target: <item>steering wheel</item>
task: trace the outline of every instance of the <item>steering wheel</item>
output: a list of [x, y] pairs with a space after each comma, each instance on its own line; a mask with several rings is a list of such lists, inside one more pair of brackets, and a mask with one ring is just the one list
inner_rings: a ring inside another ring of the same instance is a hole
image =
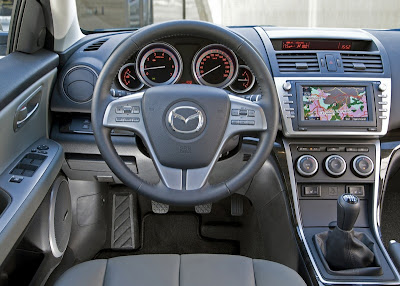
[[[122, 182], [135, 191], [156, 201], [174, 205], [198, 205], [215, 201], [230, 195], [239, 189], [257, 173], [270, 154], [277, 133], [279, 111], [276, 91], [274, 83], [266, 64], [254, 48], [240, 36], [225, 28], [206, 22], [182, 20], [151, 25], [137, 31], [118, 46], [108, 59], [99, 75], [94, 91], [92, 105], [92, 127], [98, 147], [105, 161], [113, 172]], [[228, 94], [225, 90], [207, 86], [182, 84], [158, 86], [117, 99], [110, 96], [110, 90], [113, 80], [121, 66], [135, 53], [146, 45], [170, 37], [201, 37], [226, 46], [243, 59], [252, 71], [261, 90], [262, 96], [258, 102], [253, 102]], [[158, 184], [149, 184], [130, 171], [116, 151], [110, 137], [112, 129], [120, 129], [131, 130], [141, 138], [149, 152], [161, 179]], [[255, 153], [237, 175], [224, 182], [213, 185], [208, 183], [209, 174], [216, 163], [225, 143], [234, 136], [246, 132], [258, 132], [259, 140]], [[232, 114], [233, 109], [246, 110], [255, 116], [244, 119], [245, 125], [240, 125], [239, 117]], [[132, 113], [128, 116], [117, 113], [117, 107], [128, 106], [132, 107]]]

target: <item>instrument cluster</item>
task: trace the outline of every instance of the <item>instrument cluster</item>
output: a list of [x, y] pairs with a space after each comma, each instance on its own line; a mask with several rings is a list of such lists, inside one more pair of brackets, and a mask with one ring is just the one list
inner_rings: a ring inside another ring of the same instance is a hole
[[[197, 84], [220, 88], [225, 88], [229, 87], [233, 92], [241, 94], [250, 91], [253, 87], [255, 83], [255, 78], [250, 69], [245, 64], [240, 64], [235, 54], [228, 48], [219, 44], [212, 44], [199, 48], [190, 61], [186, 56], [184, 62], [180, 53], [173, 45], [163, 42], [149, 44], [141, 49], [131, 61], [122, 66], [118, 74], [118, 82], [123, 89], [134, 92], [146, 87], [174, 84], [176, 83]], [[190, 65], [190, 74], [188, 78], [183, 79], [184, 63], [186, 69], [189, 69], [186, 65]]]

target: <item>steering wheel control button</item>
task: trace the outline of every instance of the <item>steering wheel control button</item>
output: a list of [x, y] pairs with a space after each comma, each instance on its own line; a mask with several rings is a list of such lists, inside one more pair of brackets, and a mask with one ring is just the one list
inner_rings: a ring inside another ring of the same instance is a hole
[[37, 150], [47, 150], [50, 148], [46, 145], [39, 145], [38, 147], [37, 145]]
[[344, 174], [346, 170], [347, 166], [346, 162], [344, 158], [338, 155], [332, 155], [328, 157], [327, 157], [325, 161], [325, 169], [329, 176], [338, 177]]
[[239, 115], [242, 116], [247, 116], [248, 114], [248, 110], [242, 109], [239, 110]]
[[239, 116], [240, 115], [239, 110], [240, 109], [232, 109], [231, 111], [231, 115], [234, 116]]
[[367, 177], [373, 173], [374, 168], [374, 164], [372, 160], [372, 159], [365, 155], [359, 155], [353, 159], [352, 167], [355, 174], [361, 177]]
[[311, 186], [303, 186], [303, 194], [302, 192], [303, 197], [320, 197], [321, 195], [321, 186], [319, 185], [313, 185]]
[[248, 117], [255, 117], [255, 110], [248, 110]]
[[318, 170], [318, 162], [316, 158], [310, 155], [302, 155], [302, 156], [298, 158], [296, 166], [297, 172], [301, 175], [305, 177], [309, 177], [314, 175]]
[[133, 112], [133, 114], [140, 114], [140, 107], [138, 106], [133, 106], [133, 110], [132, 108]]

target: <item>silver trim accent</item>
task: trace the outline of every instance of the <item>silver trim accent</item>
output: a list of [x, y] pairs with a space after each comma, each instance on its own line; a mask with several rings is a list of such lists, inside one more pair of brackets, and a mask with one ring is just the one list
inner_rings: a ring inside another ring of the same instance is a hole
[[297, 194], [295, 175], [292, 162], [292, 156], [290, 148], [290, 143], [285, 139], [283, 139], [284, 148], [285, 150], [288, 167], [291, 188], [294, 204], [295, 214], [295, 218], [298, 224], [297, 231], [309, 257], [317, 278], [320, 282], [329, 285], [378, 285], [398, 285], [400, 282], [400, 275], [387, 252], [380, 238], [378, 228], [378, 215], [377, 210], [379, 190], [379, 185], [380, 155], [380, 144], [379, 140], [375, 140], [376, 156], [376, 164], [375, 181], [373, 191], [373, 196], [372, 207], [373, 211], [372, 220], [372, 227], [371, 231], [374, 235], [377, 243], [389, 265], [395, 277], [395, 281], [372, 282], [368, 281], [364, 282], [344, 281], [328, 280], [324, 279], [319, 271], [307, 241], [305, 237], [302, 225], [300, 208], [299, 205], [299, 198]]
[[[283, 132], [286, 137], [295, 137], [318, 136], [350, 136], [354, 137], [359, 136], [363, 136], [378, 137], [386, 134], [388, 130], [391, 100], [391, 78], [384, 78], [340, 77], [306, 77], [276, 77], [274, 78], [280, 104], [282, 118]], [[297, 131], [293, 130], [292, 119], [296, 117], [287, 117], [288, 113], [283, 110], [290, 107], [289, 105], [285, 103], [287, 100], [287, 91], [284, 90], [282, 86], [287, 81], [315, 81], [316, 84], [321, 81], [334, 83], [339, 81], [342, 82], [375, 82], [379, 82], [383, 83], [387, 86], [387, 90], [385, 92], [387, 95], [387, 102], [382, 103], [387, 106], [388, 111], [387, 118], [382, 120], [382, 129], [380, 132], [354, 131], [337, 131], [325, 130], [321, 131], [319, 130]]]
[[[190, 106], [179, 106], [170, 111], [168, 115], [168, 122], [172, 129], [176, 132], [185, 134], [189, 134], [197, 132], [203, 127], [204, 122], [204, 118], [205, 116], [202, 111], [194, 107]], [[179, 129], [175, 127], [174, 123], [174, 119], [178, 119], [182, 121], [186, 124], [191, 120], [197, 119], [195, 118], [198, 118], [198, 124], [196, 128], [192, 130], [184, 131]], [[175, 112], [182, 109], [189, 109], [195, 111], [195, 113], [186, 118], [179, 114]]]
[[[367, 176], [371, 175], [374, 170], [374, 164], [371, 158], [365, 155], [357, 155], [353, 160], [352, 167], [353, 165], [353, 170], [359, 175], [363, 177], [367, 177]], [[372, 163], [372, 168], [370, 172], [368, 174], [362, 173], [356, 168], [356, 164], [355, 164], [357, 159], [359, 159], [360, 158], [365, 158], [370, 161], [371, 165]]]
[[[137, 91], [143, 88], [144, 84], [141, 80], [141, 79], [137, 74], [136, 67], [136, 63], [128, 63], [124, 65], [120, 68], [120, 69], [118, 73], [118, 80], [122, 87], [127, 90], [130, 91]], [[136, 75], [141, 83], [140, 87], [139, 87], [135, 89], [130, 88], [124, 84], [121, 80], [122, 70], [128, 66], [133, 66], [134, 70], [136, 74]]]
[[[192, 72], [193, 76], [197, 82], [198, 84], [203, 85], [220, 88], [224, 88], [230, 85], [237, 76], [238, 72], [238, 61], [236, 56], [234, 52], [230, 49], [223, 45], [219, 44], [211, 44], [202, 48], [198, 51], [196, 53], [192, 61]], [[211, 47], [215, 47], [215, 49], [219, 49], [223, 52], [225, 53], [221, 48], [226, 50], [230, 52], [232, 57], [233, 57], [234, 65], [235, 65], [233, 74], [231, 79], [227, 81], [226, 80], [220, 84], [211, 84], [202, 79], [198, 78], [197, 73], [198, 60], [199, 55], [204, 52], [211, 48]]]
[[[59, 249], [56, 241], [55, 230], [54, 225], [55, 227], [55, 222], [54, 218], [55, 212], [55, 208], [56, 200], [60, 184], [61, 185], [65, 181], [68, 185], [68, 181], [64, 178], [62, 177], [58, 177], [61, 179], [56, 180], [53, 185], [51, 193], [49, 208], [49, 239], [51, 251], [54, 257], [57, 258], [61, 257], [65, 253], [65, 249], [61, 250]], [[71, 215], [73, 214], [68, 214]], [[67, 244], [68, 246], [68, 241]]]
[[[152, 43], [147, 45], [139, 51], [138, 55], [136, 59], [136, 71], [137, 75], [143, 83], [150, 87], [154, 86], [167, 85], [176, 83], [180, 78], [182, 74], [183, 70], [183, 62], [180, 53], [171, 45], [164, 42], [158, 42]], [[150, 80], [146, 80], [147, 76], [142, 74], [141, 65], [145, 55], [149, 52], [152, 46], [163, 47], [170, 52], [172, 56], [176, 58], [176, 62], [174, 61], [178, 69], [177, 75], [171, 77], [171, 79], [165, 82], [161, 83], [157, 83]]]
[[[347, 169], [347, 164], [343, 157], [339, 155], [335, 154], [328, 156], [325, 160], [325, 168], [329, 174], [333, 175], [334, 176], [340, 176], [344, 174]], [[331, 170], [328, 164], [328, 161], [336, 156], [344, 165], [344, 168], [342, 172], [335, 172]]]
[[[307, 155], [303, 155], [297, 159], [296, 168], [297, 172], [301, 175], [305, 177], [310, 177], [314, 175], [318, 170], [319, 168], [319, 164], [317, 160], [314, 156], [306, 154]], [[310, 158], [315, 162], [316, 166], [315, 170], [311, 173], [307, 173], [302, 170], [300, 166], [300, 162], [303, 158], [307, 158], [306, 157]]]
[[[164, 166], [160, 163], [156, 156], [155, 152], [148, 137], [144, 123], [142, 113], [138, 114], [131, 114], [131, 116], [139, 118], [139, 121], [133, 122], [116, 122], [116, 118], [123, 115], [115, 113], [116, 107], [125, 105], [140, 106], [140, 110], [143, 110], [141, 102], [144, 92], [140, 92], [116, 99], [109, 103], [106, 109], [103, 119], [103, 126], [110, 128], [118, 128], [133, 131], [141, 137], [149, 152], [163, 183], [169, 188], [179, 190], [183, 190], [183, 170]], [[201, 188], [205, 184], [212, 169], [219, 157], [223, 147], [227, 140], [236, 135], [243, 132], [250, 131], [250, 132], [267, 130], [267, 122], [263, 110], [257, 103], [246, 100], [234, 95], [229, 95], [231, 105], [231, 109], [249, 109], [255, 111], [254, 117], [245, 118], [254, 122], [254, 125], [235, 125], [231, 124], [231, 120], [244, 120], [239, 116], [232, 116], [231, 112], [225, 133], [218, 149], [211, 162], [208, 166], [202, 168], [186, 170], [186, 190], [190, 191]]]
[[[233, 92], [241, 94], [245, 93], [251, 90], [253, 87], [255, 83], [255, 77], [254, 75], [248, 66], [244, 65], [239, 65], [237, 75], [235, 79], [233, 80], [229, 86], [229, 87]], [[253, 78], [252, 79], [251, 83], [248, 88], [247, 88], [243, 90], [237, 90], [232, 87], [232, 85], [237, 78], [239, 74], [239, 70], [240, 68], [244, 68], [248, 70], [252, 75]]]
[[73, 70], [79, 68], [86, 68], [92, 71], [96, 76], [96, 82], [98, 78], [98, 73], [92, 68], [86, 65], [76, 65], [67, 70], [67, 71], [62, 78], [61, 85], [61, 87], [62, 91], [66, 98], [73, 102], [77, 104], [83, 104], [91, 101], [93, 99], [91, 98], [85, 102], [81, 102], [75, 101], [68, 96], [64, 88], [64, 82], [67, 75]]

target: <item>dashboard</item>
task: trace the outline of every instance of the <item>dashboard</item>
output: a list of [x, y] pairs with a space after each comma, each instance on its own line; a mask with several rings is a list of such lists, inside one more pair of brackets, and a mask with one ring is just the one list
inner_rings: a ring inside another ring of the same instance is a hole
[[[400, 280], [400, 276], [388, 257], [380, 240], [377, 228], [380, 190], [381, 151], [380, 140], [392, 130], [400, 129], [400, 114], [395, 112], [400, 105], [400, 66], [393, 63], [400, 62], [400, 56], [393, 41], [400, 42], [399, 32], [387, 31], [370, 31], [355, 29], [315, 29], [264, 27], [232, 27], [232, 31], [240, 35], [254, 47], [266, 64], [274, 80], [280, 107], [280, 130], [276, 143], [276, 153], [292, 200], [299, 239], [304, 245], [305, 253], [318, 280], [328, 285], [340, 284], [375, 283], [382, 285], [392, 285]], [[114, 78], [110, 92], [113, 97], [123, 97], [155, 86], [177, 84], [195, 84], [221, 88], [234, 95], [253, 101], [262, 96], [255, 77], [245, 62], [229, 49], [219, 43], [195, 37], [170, 37], [143, 47], [125, 61]], [[62, 144], [66, 152], [66, 162], [63, 169], [69, 178], [81, 180], [97, 180], [101, 182], [118, 182], [114, 175], [98, 164], [102, 161], [93, 138], [90, 119], [92, 93], [99, 74], [110, 55], [132, 32], [111, 32], [87, 35], [68, 51], [60, 55], [61, 68], [54, 88], [50, 106], [55, 116], [51, 137]], [[375, 237], [385, 271], [383, 275], [375, 277], [357, 276], [341, 276], [327, 272], [317, 254], [312, 239], [313, 235], [327, 227], [336, 217], [336, 198], [343, 193], [357, 194], [362, 202], [361, 215], [355, 226]], [[132, 133], [114, 130], [113, 139], [122, 158], [139, 175], [151, 182], [157, 175], [142, 142]], [[228, 143], [220, 160], [231, 158], [240, 145], [240, 140], [238, 136]], [[247, 113], [237, 112], [238, 122], [246, 119]], [[229, 170], [223, 170], [224, 176], [235, 175]], [[246, 159], [239, 158], [240, 164]], [[138, 147], [131, 151], [134, 144]]]

